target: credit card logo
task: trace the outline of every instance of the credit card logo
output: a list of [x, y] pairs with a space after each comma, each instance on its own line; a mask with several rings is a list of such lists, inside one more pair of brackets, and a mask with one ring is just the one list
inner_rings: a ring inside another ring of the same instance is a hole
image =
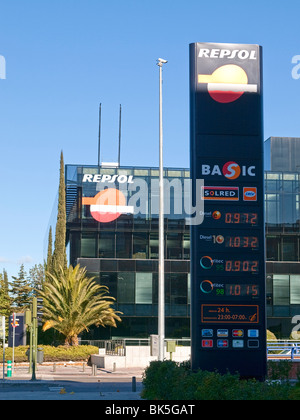
[[213, 346], [213, 340], [202, 340], [202, 347], [205, 348], [212, 348]]

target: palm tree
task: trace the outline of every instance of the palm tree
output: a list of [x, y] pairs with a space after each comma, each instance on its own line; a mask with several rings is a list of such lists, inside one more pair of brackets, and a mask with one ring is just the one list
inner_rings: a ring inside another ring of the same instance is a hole
[[65, 345], [78, 345], [78, 335], [84, 330], [88, 331], [91, 325], [102, 326], [117, 326], [116, 322], [121, 320], [119, 316], [120, 312], [116, 312], [111, 306], [115, 300], [113, 297], [107, 296], [108, 290], [107, 286], [99, 285], [91, 278], [86, 275], [86, 269], [78, 265], [74, 268], [71, 266], [65, 269], [61, 266], [52, 273], [48, 272], [46, 278], [42, 291], [40, 291], [40, 295], [43, 299], [43, 322], [44, 320], [43, 331], [53, 328], [65, 336]]

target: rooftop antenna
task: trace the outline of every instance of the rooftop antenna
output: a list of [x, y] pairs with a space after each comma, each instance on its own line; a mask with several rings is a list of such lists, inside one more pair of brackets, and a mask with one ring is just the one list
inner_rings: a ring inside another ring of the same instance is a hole
[[98, 165], [100, 168], [100, 145], [101, 129], [101, 104], [100, 102], [99, 111], [99, 123], [98, 140]]
[[121, 143], [121, 114], [122, 110], [121, 105], [120, 103], [119, 121], [119, 140], [118, 157], [118, 165], [120, 168], [120, 159]]

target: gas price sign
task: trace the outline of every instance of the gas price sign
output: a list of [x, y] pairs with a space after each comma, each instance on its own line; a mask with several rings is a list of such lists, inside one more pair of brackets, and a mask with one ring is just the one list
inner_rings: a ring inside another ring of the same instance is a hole
[[[190, 45], [190, 163], [194, 202], [198, 193], [203, 201], [203, 224], [191, 226], [191, 314], [192, 368], [232, 373], [239, 372], [242, 377], [265, 378], [266, 372], [265, 260], [264, 239], [263, 153], [262, 58], [262, 49], [259, 45], [196, 43]], [[205, 182], [199, 193], [195, 185], [199, 178]]]

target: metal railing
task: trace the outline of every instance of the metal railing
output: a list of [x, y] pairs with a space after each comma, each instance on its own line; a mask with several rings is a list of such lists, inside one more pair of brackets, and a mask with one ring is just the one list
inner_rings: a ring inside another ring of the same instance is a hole
[[[126, 346], [150, 346], [150, 338], [114, 338], [110, 340], [80, 340], [80, 345], [89, 345], [97, 347], [100, 349], [105, 349], [105, 354], [109, 355], [122, 356], [126, 356]], [[168, 341], [175, 341], [177, 346], [190, 346], [190, 338], [183, 338], [181, 339], [165, 339], [165, 343]]]
[[278, 360], [281, 359], [288, 359], [292, 360], [299, 359], [300, 361], [300, 342], [293, 341], [289, 340], [268, 340], [267, 345], [267, 353], [268, 359]]
[[[150, 346], [150, 338], [114, 338], [110, 340], [81, 340], [79, 344], [86, 345], [92, 345], [105, 350], [105, 354], [109, 355], [124, 356], [126, 355], [126, 346]], [[268, 358], [273, 360], [280, 359], [300, 360], [300, 342], [288, 340], [268, 340], [267, 345], [267, 354]], [[181, 339], [165, 339], [165, 343], [170, 340], [176, 342], [176, 346], [190, 346], [191, 342], [190, 338], [183, 338]]]

